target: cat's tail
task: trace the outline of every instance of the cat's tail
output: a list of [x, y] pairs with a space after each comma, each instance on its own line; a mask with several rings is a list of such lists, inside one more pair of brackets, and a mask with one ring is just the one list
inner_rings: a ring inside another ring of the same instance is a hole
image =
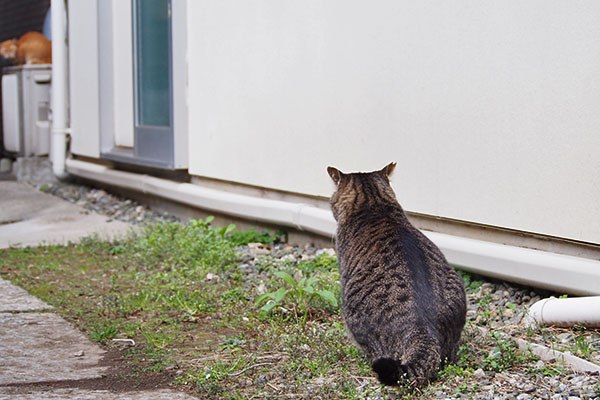
[[373, 370], [376, 372], [378, 379], [382, 384], [392, 386], [397, 386], [401, 378], [405, 375], [406, 371], [405, 367], [398, 361], [391, 358], [379, 358], [374, 361], [372, 365]]
[[427, 381], [427, 377], [423, 377], [427, 374], [418, 373], [416, 366], [402, 364], [400, 360], [395, 360], [392, 358], [384, 357], [375, 360], [372, 365], [373, 370], [376, 372], [378, 379], [382, 384], [392, 386], [398, 386], [400, 381], [406, 382], [412, 385], [421, 385]]

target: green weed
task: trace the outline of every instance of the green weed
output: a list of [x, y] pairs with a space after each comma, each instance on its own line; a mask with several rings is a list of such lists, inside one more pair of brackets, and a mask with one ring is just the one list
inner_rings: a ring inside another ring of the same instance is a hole
[[118, 334], [117, 328], [113, 325], [102, 325], [94, 327], [90, 332], [90, 336], [93, 341], [104, 343], [113, 338]]
[[486, 336], [487, 341], [492, 347], [483, 359], [483, 367], [484, 369], [496, 372], [502, 372], [511, 368], [511, 367], [524, 364], [535, 359], [530, 353], [526, 353], [519, 350], [517, 345], [509, 338], [505, 338], [502, 332], [495, 331]]
[[587, 342], [585, 335], [579, 334], [573, 338], [574, 344], [571, 348], [571, 351], [576, 354], [585, 358], [589, 357], [593, 354], [594, 350], [592, 344]]
[[228, 239], [233, 245], [238, 246], [246, 245], [249, 243], [261, 243], [265, 244], [280, 243], [285, 241], [286, 233], [283, 231], [278, 231], [274, 233], [264, 230], [257, 232], [254, 227], [249, 229], [241, 231], [239, 230], [231, 230], [228, 234]]
[[157, 268], [175, 272], [187, 276], [201, 278], [208, 270], [215, 271], [225, 271], [236, 259], [233, 243], [225, 237], [235, 229], [234, 224], [221, 228], [209, 226], [213, 218], [209, 217], [204, 220], [190, 220], [187, 226], [172, 222], [164, 222], [148, 226], [135, 240], [131, 249], [140, 263], [151, 269]]
[[284, 271], [275, 271], [274, 275], [279, 278], [284, 285], [275, 291], [267, 293], [259, 297], [256, 301], [256, 307], [264, 303], [260, 309], [263, 313], [268, 313], [275, 307], [284, 304], [289, 304], [293, 310], [296, 317], [301, 319], [302, 323], [306, 322], [311, 307], [315, 307], [317, 298], [335, 308], [339, 305], [333, 291], [322, 288], [322, 283], [316, 275], [309, 278], [303, 277], [298, 281], [288, 273]]
[[317, 271], [328, 272], [333, 270], [337, 270], [338, 264], [337, 257], [324, 253], [316, 257], [308, 260], [300, 261], [296, 266], [305, 276], [309, 276]]
[[467, 292], [471, 292], [472, 293], [477, 292], [484, 282], [479, 279], [474, 279], [473, 275], [467, 272], [460, 270], [456, 270], [460, 277], [462, 278], [463, 284]]
[[568, 370], [560, 366], [551, 366], [545, 365], [541, 368], [532, 368], [528, 370], [529, 375], [530, 374], [540, 374], [544, 376], [554, 376], [563, 375], [568, 373]]

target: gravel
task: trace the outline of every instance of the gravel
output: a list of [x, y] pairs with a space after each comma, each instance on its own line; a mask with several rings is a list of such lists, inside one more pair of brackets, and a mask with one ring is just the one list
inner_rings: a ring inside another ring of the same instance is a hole
[[[491, 333], [506, 341], [518, 338], [570, 353], [600, 365], [600, 331], [596, 329], [575, 328], [569, 329], [547, 327], [534, 331], [529, 331], [520, 323], [529, 306], [541, 299], [554, 294], [527, 287], [479, 278], [467, 292], [468, 301], [467, 324], [463, 338], [466, 347], [478, 348], [484, 345], [483, 338]], [[484, 366], [468, 371], [467, 388], [464, 380], [454, 377], [437, 384], [427, 398], [518, 399], [546, 399], [559, 400], [600, 399], [600, 384], [598, 373], [573, 372], [568, 366], [553, 362], [534, 360], [524, 365], [506, 368], [501, 372], [486, 370]], [[105, 191], [82, 185], [62, 183], [43, 184], [40, 189], [79, 205], [89, 211], [106, 215], [118, 220], [135, 224], [162, 221], [179, 221], [177, 217], [163, 213], [158, 213], [132, 200], [110, 194]], [[241, 253], [240, 268], [253, 271], [268, 259], [272, 262], [289, 262], [310, 259], [324, 252], [334, 254], [333, 249], [323, 249], [307, 246], [302, 247], [279, 244], [269, 246], [251, 244], [238, 248]], [[499, 350], [491, 347], [487, 356], [493, 358]]]
[[180, 221], [180, 219], [166, 213], [158, 213], [130, 199], [108, 193], [103, 190], [84, 185], [80, 185], [69, 183], [60, 182], [58, 183], [48, 183], [37, 186], [40, 190], [51, 194], [83, 207], [88, 211], [108, 216], [113, 219], [133, 224], [140, 224], [152, 222]]

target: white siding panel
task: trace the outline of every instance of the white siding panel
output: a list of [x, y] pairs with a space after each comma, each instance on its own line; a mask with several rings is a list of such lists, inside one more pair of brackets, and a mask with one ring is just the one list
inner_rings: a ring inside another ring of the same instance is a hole
[[327, 197], [333, 189], [325, 170], [329, 164], [345, 170], [374, 170], [393, 160], [399, 162], [393, 181], [400, 202], [411, 211], [600, 243], [600, 43], [600, 3], [593, 1], [401, 1], [391, 0], [365, 1], [200, 1], [188, 1], [190, 174]]
[[132, 1], [112, 0], [113, 20], [113, 62], [114, 106], [114, 122], [115, 126], [114, 137], [114, 145], [118, 147], [132, 148], [134, 145], [134, 102], [133, 65], [133, 52]]
[[71, 0], [68, 4], [69, 16], [68, 20], [69, 34], [69, 71], [71, 138], [71, 150], [74, 154], [91, 157], [99, 157], [100, 152], [99, 103], [98, 38], [98, 31], [97, 0]]

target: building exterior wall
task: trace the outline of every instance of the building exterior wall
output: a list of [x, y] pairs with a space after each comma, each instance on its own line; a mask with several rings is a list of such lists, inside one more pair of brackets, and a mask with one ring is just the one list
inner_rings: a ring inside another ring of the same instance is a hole
[[188, 37], [189, 173], [195, 175], [310, 195], [327, 196], [334, 190], [325, 170], [331, 164], [345, 171], [379, 169], [392, 160], [399, 163], [392, 181], [400, 202], [410, 211], [596, 243], [600, 243], [600, 159], [598, 155], [600, 119], [600, 46], [600, 3], [589, 0], [575, 3], [554, 1], [461, 2], [337, 1], [259, 1], [250, 3], [227, 1], [188, 1]]
[[100, 123], [99, 104], [100, 100], [99, 89], [100, 82], [99, 77], [98, 20], [98, 7], [97, 0], [75, 1], [68, 2], [69, 16], [68, 20], [69, 58], [69, 82], [71, 137], [71, 151], [75, 154], [91, 157], [100, 157]]
[[[334, 189], [325, 169], [330, 164], [347, 171], [379, 169], [392, 160], [399, 163], [392, 181], [399, 200], [408, 211], [600, 244], [600, 158], [597, 154], [600, 147], [600, 46], [600, 2], [510, 1], [411, 2], [390, 0], [364, 1], [240, 1], [174, 0], [173, 26], [185, 26], [187, 36], [177, 29], [177, 52], [175, 74], [176, 135], [186, 135], [190, 175], [327, 198]], [[131, 103], [132, 87], [104, 81], [99, 67], [131, 48], [131, 41], [110, 38], [112, 57], [82, 58], [86, 51], [97, 49], [103, 35], [113, 35], [116, 28], [90, 25], [99, 21], [97, 0], [69, 2], [70, 27], [81, 12], [91, 23], [70, 32], [72, 149], [75, 154], [99, 158], [102, 110]], [[98, 94], [107, 83], [111, 93], [103, 108]], [[121, 129], [112, 115], [110, 131]], [[124, 139], [130, 138], [129, 127], [123, 127]]]

